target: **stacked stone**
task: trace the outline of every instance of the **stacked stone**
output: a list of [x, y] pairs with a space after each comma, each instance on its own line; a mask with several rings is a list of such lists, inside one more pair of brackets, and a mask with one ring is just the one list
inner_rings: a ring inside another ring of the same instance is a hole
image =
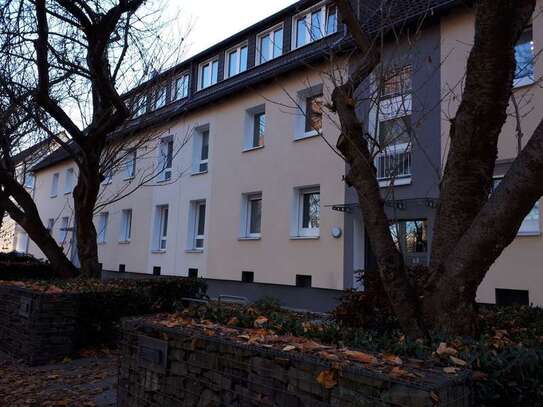
[[[197, 330], [184, 328], [166, 328], [141, 319], [124, 322], [122, 352], [119, 382], [119, 407], [135, 407], [152, 405], [173, 406], [315, 406], [469, 406], [469, 389], [466, 376], [460, 375], [454, 379], [435, 371], [427, 371], [421, 380], [402, 380], [361, 367], [341, 367], [312, 356], [274, 350], [265, 347], [248, 345], [231, 339], [208, 336]], [[330, 386], [325, 386], [316, 379], [323, 372], [331, 372], [334, 379]]]

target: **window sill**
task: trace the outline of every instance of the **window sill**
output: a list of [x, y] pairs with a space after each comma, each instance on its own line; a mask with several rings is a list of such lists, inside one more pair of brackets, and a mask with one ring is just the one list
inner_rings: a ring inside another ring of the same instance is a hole
[[134, 176], [129, 176], [131, 177], [127, 177], [122, 180], [125, 181], [127, 181], [125, 182], [131, 181], [136, 177]]
[[97, 245], [102, 246], [107, 244], [107, 242], [105, 241], [101, 242], [97, 242]]
[[155, 254], [164, 254], [168, 252], [164, 249], [155, 249], [150, 251], [152, 252], [150, 253]]
[[239, 236], [238, 241], [257, 241], [261, 240], [261, 236], [257, 236], [251, 237], [252, 236], [249, 236], [245, 237], [240, 237]]
[[289, 239], [292, 240], [316, 240], [320, 239], [320, 235], [315, 235], [317, 236], [290, 236]]
[[539, 231], [537, 231], [532, 232], [519, 232], [517, 233], [517, 237], [536, 237], [541, 236], [541, 232]]
[[245, 153], [253, 151], [260, 150], [264, 148], [264, 145], [260, 146], [253, 147], [245, 148], [242, 151], [242, 153]]
[[52, 199], [57, 197], [59, 195], [50, 195], [51, 200]]
[[68, 195], [72, 194], [73, 191], [69, 191], [71, 192], [64, 192], [64, 195]]
[[196, 176], [203, 175], [208, 173], [208, 170], [205, 171], [193, 172], [192, 171], [191, 176]]
[[309, 131], [311, 132], [306, 132], [302, 135], [296, 136], [293, 141], [295, 142], [313, 138], [316, 137], [317, 137], [321, 134], [319, 132], [315, 131]]
[[404, 178], [398, 178], [393, 180], [391, 179], [385, 179], [379, 180], [379, 185], [381, 188], [393, 186], [398, 186], [409, 185], [413, 182], [411, 177], [406, 177]]
[[132, 242], [129, 240], [122, 240], [124, 241], [120, 241], [117, 243], [124, 245], [129, 244]]
[[193, 253], [197, 254], [202, 253], [205, 251], [202, 249], [187, 249], [186, 248], [185, 253]]

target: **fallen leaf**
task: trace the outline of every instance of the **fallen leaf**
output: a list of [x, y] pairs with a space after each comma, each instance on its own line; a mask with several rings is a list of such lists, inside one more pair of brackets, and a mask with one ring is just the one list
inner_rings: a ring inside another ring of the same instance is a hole
[[466, 366], [467, 364], [468, 363], [463, 360], [451, 355], [452, 356], [449, 356], [450, 359], [455, 365], [460, 366]]
[[443, 371], [448, 374], [456, 374], [458, 372], [459, 368], [453, 367], [447, 367], [443, 368]]
[[242, 335], [238, 335], [238, 338], [248, 340], [252, 339], [251, 338], [249, 335], [245, 335], [246, 334]]
[[431, 393], [431, 397], [434, 402], [436, 405], [440, 402], [440, 398], [439, 395], [432, 391]]
[[59, 294], [65, 292], [60, 288], [56, 286], [52, 285], [45, 291], [45, 293], [50, 294]]
[[292, 345], [289, 345], [285, 346], [282, 350], [282, 351], [287, 352], [289, 352], [296, 349], [296, 347]]
[[402, 365], [403, 363], [402, 359], [396, 355], [389, 354], [385, 354], [384, 356], [383, 354], [383, 359], [388, 362], [392, 364], [398, 365]]
[[368, 364], [376, 364], [377, 362], [377, 358], [371, 355], [361, 352], [357, 351], [353, 351], [347, 350], [348, 351], [344, 351], [345, 357], [346, 356], [350, 359], [363, 363]]
[[268, 320], [269, 319], [264, 316], [258, 316], [254, 322], [255, 329], [256, 328], [262, 328], [266, 323], [267, 325]]
[[478, 371], [473, 371], [472, 375], [472, 379], [475, 381], [484, 381], [488, 379], [488, 374], [484, 372]]
[[317, 382], [323, 386], [327, 390], [331, 389], [337, 385], [337, 375], [335, 370], [325, 370], [320, 372], [318, 376], [316, 378]]
[[459, 353], [458, 352], [456, 349], [446, 346], [448, 345], [444, 342], [441, 342], [436, 351], [436, 353], [440, 356], [446, 356], [451, 355], [455, 356]]
[[339, 361], [341, 359], [335, 354], [330, 352], [324, 351], [322, 351], [318, 353], [319, 356], [326, 359], [335, 361]]
[[233, 317], [227, 322], [227, 326], [235, 326], [239, 323], [239, 319], [237, 317]]
[[398, 366], [397, 366], [393, 368], [392, 369], [390, 372], [391, 375], [397, 377], [416, 377], [413, 374], [405, 370]]

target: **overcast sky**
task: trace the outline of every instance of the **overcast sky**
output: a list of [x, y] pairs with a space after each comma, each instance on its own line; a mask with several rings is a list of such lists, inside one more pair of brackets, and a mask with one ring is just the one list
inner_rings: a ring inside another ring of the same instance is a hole
[[179, 12], [180, 26], [177, 30], [184, 31], [183, 27], [191, 20], [193, 29], [187, 37], [186, 49], [183, 59], [191, 56], [230, 36], [280, 10], [296, 2], [296, 0], [168, 0], [168, 14], [172, 16]]

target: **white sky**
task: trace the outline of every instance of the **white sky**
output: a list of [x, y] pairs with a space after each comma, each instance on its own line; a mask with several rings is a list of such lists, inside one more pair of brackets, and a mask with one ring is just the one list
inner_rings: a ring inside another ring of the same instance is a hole
[[179, 15], [179, 26], [177, 30], [185, 33], [187, 24], [192, 22], [192, 30], [187, 38], [183, 60], [198, 53], [282, 9], [296, 2], [296, 0], [167, 0], [167, 7], [166, 11], [169, 16]]

